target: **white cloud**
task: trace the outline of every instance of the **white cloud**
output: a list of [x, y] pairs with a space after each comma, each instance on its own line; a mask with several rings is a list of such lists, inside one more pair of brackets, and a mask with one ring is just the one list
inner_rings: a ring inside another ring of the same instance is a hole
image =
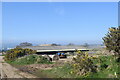
[[55, 11], [56, 14], [63, 16], [65, 13], [65, 12], [64, 8], [56, 8]]

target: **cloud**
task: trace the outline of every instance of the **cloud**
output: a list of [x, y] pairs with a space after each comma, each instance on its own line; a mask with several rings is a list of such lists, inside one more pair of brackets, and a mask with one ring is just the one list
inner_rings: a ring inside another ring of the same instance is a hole
[[55, 13], [61, 16], [64, 16], [65, 14], [65, 9], [63, 8], [56, 8], [55, 11]]

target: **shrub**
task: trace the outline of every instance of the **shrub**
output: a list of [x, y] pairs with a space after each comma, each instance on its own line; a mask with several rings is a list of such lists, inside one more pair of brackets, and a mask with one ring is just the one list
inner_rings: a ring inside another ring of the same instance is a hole
[[73, 58], [73, 66], [74, 70], [73, 68], [73, 73], [75, 73], [79, 75], [84, 75], [82, 76], [89, 74], [89, 72], [96, 72], [96, 67], [93, 63], [92, 59], [88, 56], [88, 53], [78, 51], [77, 53], [78, 53], [76, 58]]
[[120, 26], [118, 27], [113, 27], [109, 28], [109, 30], [105, 37], [103, 38], [105, 46], [106, 46], [106, 50], [107, 49], [110, 51], [114, 51], [116, 57], [117, 56], [119, 59], [120, 57]]
[[36, 62], [37, 63], [50, 63], [51, 61], [46, 58], [42, 56], [38, 56]]
[[105, 69], [109, 66], [107, 64], [103, 64], [102, 63], [101, 68], [105, 68]]
[[21, 57], [25, 55], [28, 55], [36, 53], [37, 52], [31, 49], [27, 49], [17, 48], [13, 48], [15, 49], [8, 50], [5, 55], [5, 59], [4, 57], [5, 61], [12, 60], [10, 61], [17, 59], [15, 58]]

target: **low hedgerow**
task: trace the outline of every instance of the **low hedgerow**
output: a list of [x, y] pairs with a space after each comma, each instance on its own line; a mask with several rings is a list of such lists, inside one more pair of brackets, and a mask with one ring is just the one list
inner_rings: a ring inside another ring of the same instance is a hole
[[4, 59], [6, 61], [12, 61], [20, 57], [22, 57], [26, 55], [29, 55], [37, 53], [36, 52], [36, 51], [31, 49], [25, 48], [27, 49], [17, 48], [13, 48], [15, 49], [11, 49], [7, 51], [6, 52]]

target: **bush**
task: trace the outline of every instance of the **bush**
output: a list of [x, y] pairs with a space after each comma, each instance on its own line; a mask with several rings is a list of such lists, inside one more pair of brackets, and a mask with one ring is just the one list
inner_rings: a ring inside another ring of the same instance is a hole
[[108, 66], [107, 64], [103, 64], [99, 67], [104, 68], [106, 69]]
[[5, 61], [11, 60], [10, 61], [14, 60], [19, 57], [21, 57], [25, 55], [28, 55], [36, 53], [37, 52], [31, 49], [29, 49], [25, 48], [27, 49], [17, 48], [13, 48], [15, 49], [8, 50], [5, 55], [5, 59], [4, 57]]
[[[92, 60], [95, 62], [93, 63], [97, 65], [97, 73], [93, 74], [92, 72], [89, 76], [91, 78], [119, 78], [120, 76], [119, 75], [120, 71], [119, 73], [120, 69], [119, 71], [119, 65], [118, 67], [119, 63], [115, 61], [117, 60], [113, 57], [115, 56], [110, 56], [112, 55], [108, 56], [100, 56], [96, 59]], [[116, 74], [115, 75], [115, 73], [116, 73]]]
[[105, 37], [103, 37], [104, 43], [106, 47], [106, 49], [110, 50], [108, 51], [113, 51], [115, 53], [115, 57], [116, 55], [119, 59], [120, 57], [120, 26], [118, 27], [113, 27], [109, 28], [109, 30]]
[[42, 56], [38, 56], [36, 62], [37, 63], [50, 63], [51, 61], [46, 58]]
[[73, 58], [74, 63], [73, 61], [73, 66], [74, 70], [73, 68], [73, 73], [75, 73], [79, 75], [84, 75], [82, 76], [89, 74], [89, 72], [96, 72], [96, 67], [93, 63], [92, 59], [89, 57], [88, 58], [88, 53], [78, 51], [77, 53], [78, 53], [76, 58]]

